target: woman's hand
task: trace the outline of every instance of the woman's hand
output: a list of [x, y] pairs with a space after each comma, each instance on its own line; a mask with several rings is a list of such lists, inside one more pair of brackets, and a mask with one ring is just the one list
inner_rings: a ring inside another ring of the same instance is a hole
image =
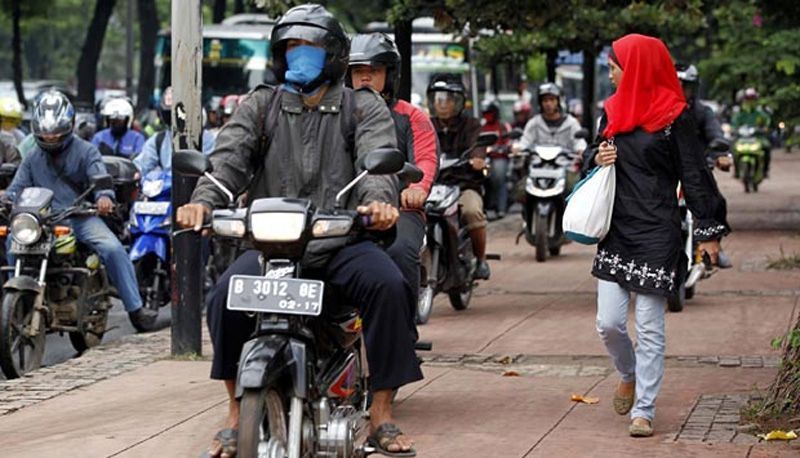
[[595, 156], [595, 161], [598, 165], [602, 166], [613, 165], [617, 157], [617, 149], [615, 145], [611, 145], [606, 140], [599, 145], [598, 152]]
[[703, 252], [707, 253], [711, 261], [712, 265], [718, 265], [718, 257], [720, 250], [720, 242], [716, 240], [709, 240], [711, 241], [699, 242], [698, 249]]

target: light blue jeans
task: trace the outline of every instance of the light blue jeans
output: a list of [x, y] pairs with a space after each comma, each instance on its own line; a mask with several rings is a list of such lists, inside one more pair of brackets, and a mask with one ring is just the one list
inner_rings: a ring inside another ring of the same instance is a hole
[[664, 370], [665, 338], [665, 314], [666, 298], [656, 295], [637, 294], [635, 307], [636, 337], [637, 344], [635, 350], [626, 328], [630, 298], [630, 293], [616, 283], [603, 280], [598, 280], [598, 308], [596, 322], [597, 329], [618, 372], [624, 382], [636, 382], [636, 399], [630, 418], [643, 418], [652, 421], [655, 413], [655, 401], [661, 386]]

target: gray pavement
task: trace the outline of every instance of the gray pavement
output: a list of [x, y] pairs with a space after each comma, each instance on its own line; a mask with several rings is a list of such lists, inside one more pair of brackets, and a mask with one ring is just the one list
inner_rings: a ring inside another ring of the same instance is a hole
[[[772, 177], [756, 194], [744, 194], [739, 183], [722, 176], [719, 184], [728, 198], [734, 232], [724, 245], [736, 265], [699, 284], [698, 293], [683, 312], [667, 316], [667, 370], [657, 406], [654, 438], [637, 440], [627, 437], [628, 418], [612, 413], [611, 396], [617, 381], [594, 328], [594, 281], [588, 273], [594, 249], [573, 244], [564, 247], [563, 256], [537, 265], [530, 246], [513, 244], [518, 215], [492, 224], [489, 251], [502, 253], [504, 261], [493, 263], [493, 279], [481, 285], [468, 311], [453, 311], [444, 297], [437, 299], [430, 323], [420, 328], [421, 338], [433, 341], [434, 351], [425, 355], [424, 380], [401, 389], [396, 408], [397, 423], [416, 440], [420, 457], [589, 457], [650, 456], [737, 457], [800, 456], [800, 443], [757, 443], [751, 434], [735, 430], [738, 408], [772, 381], [781, 353], [770, 349], [770, 339], [784, 332], [800, 313], [800, 270], [766, 271], [766, 261], [784, 253], [799, 253], [800, 191], [794, 178], [800, 174], [800, 156], [775, 154]], [[208, 380], [209, 362], [168, 360], [168, 330], [153, 334], [127, 337], [17, 382], [0, 382], [0, 443], [3, 456], [40, 457], [75, 455], [96, 457], [200, 456], [227, 412], [222, 384]], [[82, 382], [48, 398], [47, 388], [76, 378]], [[569, 399], [573, 393], [600, 397], [597, 405], [576, 404]], [[32, 402], [6, 410], [8, 399], [25, 398]], [[23, 387], [28, 379], [42, 384]]]

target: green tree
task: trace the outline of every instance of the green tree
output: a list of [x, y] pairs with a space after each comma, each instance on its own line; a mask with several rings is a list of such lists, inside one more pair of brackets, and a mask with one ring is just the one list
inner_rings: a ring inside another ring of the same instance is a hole
[[34, 17], [43, 14], [46, 9], [46, 2], [39, 0], [33, 0], [26, 2], [22, 2], [22, 0], [3, 0], [0, 3], [3, 12], [8, 15], [10, 11], [10, 18], [12, 22], [12, 29], [11, 46], [13, 55], [11, 67], [13, 74], [13, 80], [18, 99], [23, 106], [27, 105], [24, 95], [22, 85], [23, 73], [21, 24], [23, 17]]

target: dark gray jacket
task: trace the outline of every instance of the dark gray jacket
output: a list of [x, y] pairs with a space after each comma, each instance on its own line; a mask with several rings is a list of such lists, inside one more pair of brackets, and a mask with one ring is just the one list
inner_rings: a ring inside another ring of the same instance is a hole
[[[334, 206], [335, 196], [356, 174], [354, 159], [379, 147], [396, 147], [396, 134], [389, 110], [380, 95], [369, 89], [354, 91], [355, 137], [353, 143], [356, 152], [350, 151], [340, 125], [342, 100], [343, 86], [336, 85], [329, 88], [316, 109], [306, 108], [299, 95], [285, 91], [281, 96], [281, 112], [267, 152], [259, 152], [269, 103], [276, 90], [271, 87], [258, 87], [246, 97], [227, 124], [219, 131], [215, 148], [210, 157], [214, 170], [212, 174], [237, 195], [245, 191], [253, 178], [250, 198], [275, 197], [293, 197], [310, 199], [317, 207], [330, 208]], [[358, 204], [379, 201], [397, 205], [397, 188], [395, 175], [387, 176], [367, 176], [346, 198], [347, 208], [353, 208]], [[191, 201], [207, 204], [213, 208], [225, 206], [228, 202], [224, 194], [208, 179], [200, 178]]]

